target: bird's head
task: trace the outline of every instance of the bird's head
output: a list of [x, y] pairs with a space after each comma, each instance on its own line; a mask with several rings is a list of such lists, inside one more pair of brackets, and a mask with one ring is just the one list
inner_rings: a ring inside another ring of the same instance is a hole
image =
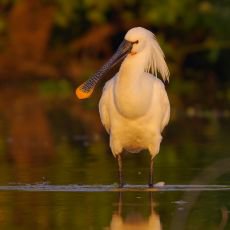
[[169, 81], [169, 71], [166, 63], [164, 58], [164, 54], [158, 43], [154, 34], [150, 31], [144, 28], [140, 27], [135, 27], [128, 31], [126, 35], [125, 36], [125, 40], [130, 43], [132, 44], [132, 48], [130, 52], [131, 55], [137, 55], [143, 52], [144, 56], [145, 62], [143, 67], [145, 72], [150, 72], [157, 76], [158, 71], [161, 75], [163, 80], [165, 81]]
[[137, 27], [130, 29], [126, 34], [124, 39], [133, 46], [130, 52], [131, 55], [134, 55], [139, 53], [145, 49], [148, 43], [148, 41], [151, 41], [153, 35], [150, 31], [145, 29], [141, 27]]
[[145, 72], [151, 72], [156, 75], [159, 71], [164, 81], [165, 80], [168, 80], [169, 75], [169, 71], [164, 59], [164, 55], [153, 33], [148, 30], [141, 27], [136, 27], [131, 29], [127, 32], [123, 41], [120, 45], [117, 50], [111, 58], [90, 78], [76, 89], [76, 94], [79, 99], [84, 99], [90, 97], [98, 81], [109, 72], [109, 70], [113, 67], [118, 63], [119, 63], [127, 57], [127, 55], [135, 56], [143, 52], [146, 54], [145, 59], [146, 60], [144, 68]]

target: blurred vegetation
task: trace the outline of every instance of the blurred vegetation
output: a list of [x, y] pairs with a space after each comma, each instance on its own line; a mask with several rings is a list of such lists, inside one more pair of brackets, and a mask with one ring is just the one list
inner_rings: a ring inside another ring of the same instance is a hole
[[[29, 156], [35, 151], [33, 146], [28, 147], [26, 140], [35, 143], [44, 143], [36, 151], [50, 156], [59, 149], [70, 149], [74, 142], [70, 140], [75, 135], [88, 135], [94, 138], [103, 130], [96, 110], [100, 89], [90, 100], [82, 102], [76, 100], [74, 94], [74, 88], [91, 74], [109, 57], [119, 44], [127, 30], [135, 26], [144, 26], [155, 33], [165, 53], [171, 74], [171, 81], [167, 88], [172, 106], [172, 120], [183, 120], [185, 116], [196, 117], [209, 120], [210, 128], [216, 118], [229, 118], [230, 92], [229, 83], [230, 67], [230, 26], [230, 6], [229, 1], [199, 0], [186, 0], [176, 1], [172, 0], [156, 1], [145, 0], [141, 1], [133, 0], [94, 1], [90, 0], [1, 0], [0, 5], [0, 84], [2, 96], [0, 100], [1, 121], [0, 125], [1, 137], [9, 142], [0, 141], [0, 149], [11, 152], [10, 157], [21, 163], [33, 160]], [[64, 133], [67, 137], [70, 146], [60, 140], [56, 133]], [[21, 151], [25, 159], [18, 157], [18, 146], [22, 146]], [[186, 144], [193, 148], [190, 135]], [[54, 151], [53, 143], [61, 144]], [[181, 122], [182, 127], [186, 127], [186, 122]], [[12, 147], [13, 140], [17, 147]], [[99, 146], [101, 151], [105, 147]], [[29, 123], [32, 128], [27, 128]], [[92, 108], [95, 112], [91, 113]]]
[[[230, 0], [154, 0], [110, 0], [0, 0], [0, 167], [0, 184], [6, 184], [10, 182], [31, 183], [40, 182], [59, 184], [77, 183], [81, 184], [110, 184], [116, 182], [116, 165], [110, 152], [107, 137], [98, 117], [97, 105], [101, 90], [98, 89], [89, 101], [77, 101], [74, 94], [75, 87], [90, 76], [113, 52], [122, 40], [126, 31], [135, 26], [142, 26], [155, 33], [165, 53], [171, 74], [170, 84], [166, 85], [172, 108], [172, 118], [163, 141], [160, 154], [156, 159], [156, 178], [167, 183], [189, 183], [202, 169], [220, 158], [229, 157], [230, 77]], [[48, 217], [55, 214], [56, 227], [67, 221], [81, 228], [81, 219], [84, 226], [87, 221], [83, 207], [100, 207], [100, 216], [108, 221], [107, 206], [100, 205], [102, 200], [107, 203], [112, 200], [105, 199], [105, 194], [89, 198], [82, 206], [68, 194], [64, 194], [68, 199], [67, 205], [72, 204], [70, 211], [77, 210], [78, 219], [62, 210], [62, 220], [56, 213], [52, 214], [45, 206], [37, 211], [46, 226], [53, 217]], [[125, 176], [136, 183], [144, 183], [148, 173], [148, 154], [126, 156], [125, 165]], [[1, 220], [9, 218], [8, 227], [14, 218], [22, 209], [29, 210], [34, 208], [34, 198], [25, 194], [26, 207], [22, 201], [17, 207], [18, 194], [14, 193], [16, 201], [14, 205], [9, 195], [8, 212], [1, 212]], [[56, 202], [52, 195], [40, 194], [39, 202], [46, 201], [51, 204]], [[223, 175], [216, 183], [229, 184], [229, 175]], [[95, 209], [88, 213], [94, 221]], [[208, 217], [211, 210], [208, 206], [206, 211]], [[177, 195], [170, 202], [181, 198]], [[198, 214], [197, 221], [204, 220]], [[163, 219], [170, 219], [163, 215]], [[223, 198], [223, 203], [228, 201]], [[167, 193], [169, 197], [174, 195]], [[162, 212], [166, 212], [167, 206]]]
[[0, 79], [8, 78], [26, 80], [25, 78], [35, 78], [68, 79], [74, 86], [89, 76], [112, 52], [117, 46], [128, 29], [135, 26], [142, 26], [154, 31], [166, 55], [167, 61], [170, 67], [172, 80], [169, 91], [172, 95], [175, 106], [181, 106], [185, 103], [195, 105], [206, 104], [210, 106], [228, 106], [230, 101], [229, 82], [229, 74], [230, 27], [226, 26], [230, 21], [230, 6], [227, 0], [220, 1], [210, 0], [187, 0], [175, 1], [171, 0], [157, 1], [145, 0], [141, 1], [133, 0], [117, 1], [67, 0], [1, 0], [0, 11]]
[[[2, 98], [0, 99], [1, 123], [0, 122], [1, 137], [10, 140], [17, 139], [19, 146], [24, 139], [30, 138], [28, 142], [42, 142], [47, 143], [37, 152], [53, 152], [53, 141], [60, 143], [53, 133], [62, 132], [67, 133], [71, 130], [70, 134], [66, 134], [68, 137], [77, 133], [83, 135], [97, 136], [103, 129], [99, 121], [98, 113], [89, 113], [90, 109], [96, 110], [100, 90], [89, 100], [82, 102], [76, 100], [74, 94], [74, 88], [91, 74], [109, 57], [119, 44], [127, 30], [135, 26], [144, 26], [155, 33], [165, 53], [171, 74], [171, 81], [167, 88], [172, 106], [172, 120], [180, 120], [186, 116], [210, 119], [210, 125], [213, 118], [229, 118], [230, 92], [229, 83], [230, 67], [230, 26], [230, 6], [229, 1], [199, 0], [185, 0], [177, 1], [171, 0], [155, 1], [145, 0], [141, 1], [133, 0], [94, 1], [90, 0], [1, 0], [0, 5], [0, 83]], [[22, 151], [28, 157], [34, 151], [33, 147], [24, 146]], [[0, 149], [8, 149], [2, 140]], [[13, 159], [19, 154], [12, 153]], [[31, 128], [26, 128], [31, 120]], [[65, 120], [64, 124], [60, 123], [61, 119]], [[12, 148], [9, 152], [17, 151]], [[6, 105], [11, 104], [10, 108]]]

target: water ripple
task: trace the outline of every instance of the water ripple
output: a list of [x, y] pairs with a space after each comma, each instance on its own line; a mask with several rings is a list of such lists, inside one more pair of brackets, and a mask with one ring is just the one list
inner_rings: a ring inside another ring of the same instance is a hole
[[62, 185], [54, 185], [46, 184], [40, 183], [42, 184], [20, 184], [12, 185], [0, 186], [0, 191], [20, 191], [43, 192], [133, 192], [138, 191], [142, 192], [159, 191], [201, 191], [230, 191], [230, 185], [174, 185], [159, 185], [161, 186], [156, 185], [152, 188], [150, 188], [146, 185], [131, 185], [127, 184], [122, 188], [118, 188], [117, 184], [107, 185], [80, 185], [76, 184]]

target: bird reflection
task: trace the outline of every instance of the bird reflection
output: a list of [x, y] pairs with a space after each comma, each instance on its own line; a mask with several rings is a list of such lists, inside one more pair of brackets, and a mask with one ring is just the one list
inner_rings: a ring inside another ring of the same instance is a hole
[[122, 216], [122, 210], [123, 206], [122, 201], [122, 192], [121, 194], [120, 192], [119, 197], [118, 207], [116, 211], [112, 216], [112, 221], [111, 219], [109, 230], [158, 230], [162, 229], [161, 226], [160, 217], [156, 212], [154, 209], [155, 204], [154, 204], [153, 200], [152, 193], [148, 194], [150, 195], [150, 213], [148, 218], [143, 217], [139, 212], [134, 212], [130, 214], [129, 214], [125, 217]]

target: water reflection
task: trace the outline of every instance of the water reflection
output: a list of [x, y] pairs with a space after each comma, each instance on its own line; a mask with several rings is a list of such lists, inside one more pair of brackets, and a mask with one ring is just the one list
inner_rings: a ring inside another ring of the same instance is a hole
[[[165, 140], [160, 153], [156, 160], [156, 181], [165, 181], [166, 185], [161, 191], [153, 193], [154, 199], [149, 197], [149, 193], [137, 191], [129, 191], [122, 193], [122, 197], [118, 198], [118, 194], [113, 191], [76, 191], [79, 186], [73, 188], [67, 185], [91, 185], [93, 190], [97, 184], [110, 185], [113, 189], [117, 187], [116, 165], [109, 149], [107, 136], [103, 137], [96, 107], [91, 101], [87, 105], [77, 104], [73, 96], [57, 98], [59, 94], [54, 93], [53, 97], [39, 94], [37, 86], [29, 85], [22, 88], [17, 86], [1, 87], [0, 110], [0, 186], [35, 184], [37, 186], [21, 186], [21, 191], [13, 191], [8, 187], [0, 192], [0, 223], [1, 229], [19, 229], [30, 229], [37, 225], [39, 229], [104, 229], [104, 225], [109, 229], [150, 229], [177, 229], [212, 229], [230, 229], [229, 212], [229, 192], [220, 186], [229, 184], [229, 167], [230, 163], [229, 154], [229, 116], [220, 119], [216, 116], [194, 116], [194, 111], [190, 111], [188, 117], [182, 115], [178, 120], [172, 120], [165, 135]], [[127, 182], [133, 185], [144, 184], [148, 173], [148, 154], [143, 153], [139, 155], [127, 155], [124, 160]], [[176, 184], [185, 185], [191, 184], [208, 185], [220, 185], [217, 189], [212, 187], [197, 188], [203, 192], [195, 191], [190, 187], [169, 187]], [[113, 203], [118, 201], [118, 205], [114, 208]]]
[[157, 230], [161, 229], [161, 225], [160, 218], [159, 214], [155, 211], [155, 204], [153, 200], [153, 195], [151, 191], [149, 194], [149, 213], [147, 218], [143, 216], [141, 211], [139, 210], [133, 211], [124, 216], [122, 212], [123, 206], [123, 202], [122, 198], [123, 194], [121, 191], [119, 194], [119, 199], [117, 207], [117, 210], [113, 213], [112, 218], [110, 223], [110, 227], [107, 228], [110, 230], [130, 230], [128, 229], [137, 230]]
[[[181, 210], [176, 210], [173, 216], [171, 225], [171, 229], [174, 230], [181, 229], [185, 229], [185, 228], [188, 223], [189, 216], [190, 216], [193, 209], [197, 204], [199, 198], [202, 194], [202, 189], [201, 191], [197, 191], [191, 192], [191, 190], [189, 191], [184, 193], [181, 199], [187, 204], [185, 208], [184, 208], [182, 213]], [[230, 158], [227, 158], [219, 160], [205, 168], [200, 174], [191, 181], [191, 185], [198, 184], [210, 185], [220, 177], [229, 173]], [[218, 207], [220, 213], [221, 212], [222, 219], [220, 222], [218, 230], [219, 229], [224, 229], [227, 223], [228, 217], [228, 211], [224, 204], [222, 204], [222, 207]]]
[[[136, 229], [140, 230], [149, 229], [153, 230], [164, 229], [182, 230], [186, 229], [190, 230], [197, 229], [230, 229], [229, 212], [229, 191], [203, 191], [197, 200], [193, 201], [189, 200], [185, 200], [184, 194], [191, 196], [197, 192], [172, 191], [151, 192], [123, 192], [120, 194], [117, 192], [76, 192], [69, 190], [59, 190], [53, 191], [22, 191], [9, 191], [5, 190], [0, 192], [0, 223], [1, 229], [32, 229], [35, 225], [37, 229], [74, 229], [123, 230]], [[174, 225], [175, 221], [182, 222], [176, 225]], [[180, 218], [175, 218], [179, 212]]]
[[[97, 103], [90, 101], [83, 104], [77, 103], [72, 93], [60, 95], [60, 85], [46, 82], [43, 87], [37, 83], [30, 82], [24, 85], [1, 85], [0, 112], [0, 171], [1, 175], [0, 184], [4, 185], [12, 182], [27, 183], [35, 183], [47, 180], [53, 184], [111, 184], [117, 182], [116, 165], [109, 149], [109, 141], [103, 129], [97, 111]], [[203, 116], [199, 119], [195, 117], [196, 112], [190, 109], [189, 118], [180, 113], [181, 117], [176, 120], [172, 120], [164, 136], [165, 140], [160, 153], [156, 159], [156, 181], [164, 181], [168, 184], [188, 184], [194, 176], [198, 173], [207, 165], [213, 162], [221, 157], [229, 156], [228, 140], [229, 126], [229, 120], [221, 120], [216, 116], [208, 118]], [[136, 156], [127, 155], [124, 160], [126, 181], [131, 184], [145, 184], [148, 172], [148, 154], [134, 155]]]

